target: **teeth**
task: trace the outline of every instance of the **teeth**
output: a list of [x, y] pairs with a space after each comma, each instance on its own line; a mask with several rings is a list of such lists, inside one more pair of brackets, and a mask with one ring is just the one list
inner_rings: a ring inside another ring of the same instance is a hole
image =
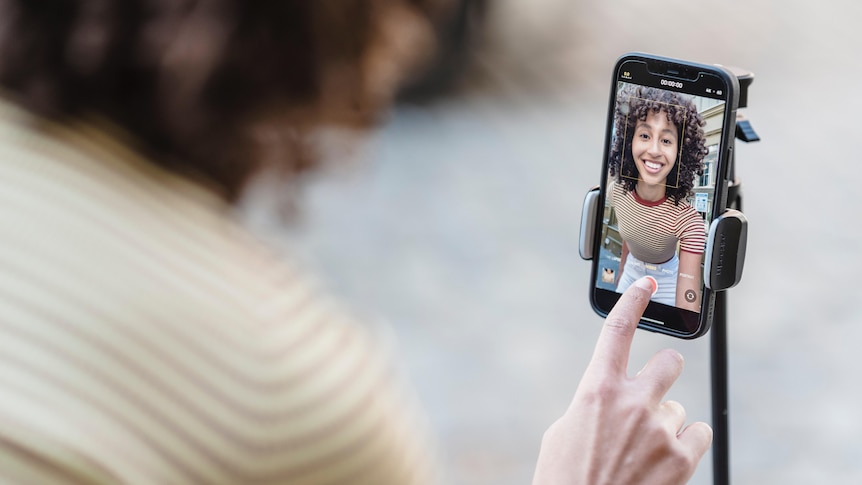
[[653, 162], [644, 162], [645, 166], [651, 170], [652, 170], [656, 171], [661, 169], [661, 164]]

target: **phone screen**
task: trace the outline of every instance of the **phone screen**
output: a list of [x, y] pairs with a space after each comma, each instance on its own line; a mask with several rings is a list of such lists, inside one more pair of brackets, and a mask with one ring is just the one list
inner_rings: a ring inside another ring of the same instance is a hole
[[727, 145], [731, 141], [736, 107], [734, 84], [712, 67], [673, 63], [663, 59], [657, 67], [645, 59], [631, 59], [618, 62], [611, 98], [600, 204], [601, 212], [597, 219], [593, 303], [599, 313], [606, 314], [628, 286], [641, 277], [650, 275], [658, 285], [640, 326], [688, 338], [703, 334], [710, 323], [700, 315], [710, 311], [713, 300], [709, 290], [703, 286], [703, 264], [709, 226], [713, 217], [725, 207], [723, 190], [726, 186]]

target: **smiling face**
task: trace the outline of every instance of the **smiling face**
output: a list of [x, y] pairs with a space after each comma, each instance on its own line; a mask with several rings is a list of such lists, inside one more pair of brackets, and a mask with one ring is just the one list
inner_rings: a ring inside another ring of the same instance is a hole
[[[667, 111], [662, 110], [657, 112], [651, 110], [643, 121], [638, 121], [635, 127], [632, 143], [632, 155], [639, 174], [640, 181], [650, 186], [667, 184], [667, 178], [675, 163], [677, 154], [679, 150], [678, 131], [675, 125], [668, 120]], [[673, 186], [677, 181], [670, 181]]]

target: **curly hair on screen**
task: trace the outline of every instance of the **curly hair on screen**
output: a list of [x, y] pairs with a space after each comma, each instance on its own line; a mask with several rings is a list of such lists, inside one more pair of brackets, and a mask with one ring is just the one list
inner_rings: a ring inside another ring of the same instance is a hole
[[433, 49], [433, 32], [429, 21], [440, 9], [441, 0], [42, 0], [0, 0], [0, 86], [4, 95], [44, 117], [61, 120], [98, 116], [132, 135], [140, 151], [157, 164], [208, 183], [228, 199], [235, 199], [254, 172], [271, 163], [283, 173], [295, 174], [317, 163], [305, 139], [314, 128], [325, 124], [364, 128], [375, 121], [388, 103], [401, 76]]
[[[642, 86], [626, 87], [618, 92], [614, 117], [615, 134], [609, 154], [609, 164], [611, 176], [629, 192], [635, 189], [639, 175], [632, 156], [631, 145], [636, 123], [645, 120], [649, 113], [666, 112], [669, 122], [673, 123], [681, 135], [681, 150], [677, 160], [668, 176], [667, 196], [678, 205], [681, 200], [691, 196], [696, 175], [702, 175], [704, 170], [703, 160], [709, 150], [705, 147], [706, 138], [703, 127], [706, 123], [691, 99], [677, 93], [660, 89]], [[675, 187], [669, 182], [679, 180]]]

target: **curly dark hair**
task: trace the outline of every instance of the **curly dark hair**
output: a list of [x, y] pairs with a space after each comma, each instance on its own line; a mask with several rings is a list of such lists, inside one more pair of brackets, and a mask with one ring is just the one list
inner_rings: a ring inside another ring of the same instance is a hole
[[99, 114], [136, 137], [140, 150], [155, 163], [204, 181], [230, 199], [235, 199], [252, 174], [272, 160], [283, 174], [301, 171], [317, 162], [304, 136], [323, 123], [364, 127], [375, 121], [394, 93], [394, 86], [413, 64], [434, 50], [432, 20], [446, 10], [447, 0], [0, 0], [0, 85], [6, 96], [41, 115], [60, 120]]
[[705, 145], [706, 138], [703, 127], [706, 123], [691, 99], [674, 92], [643, 86], [626, 86], [618, 92], [614, 117], [615, 133], [609, 156], [610, 174], [628, 191], [633, 191], [636, 187], [639, 175], [630, 148], [637, 121], [644, 121], [649, 113], [667, 112], [668, 121], [674, 124], [681, 139], [680, 148], [676, 162], [668, 175], [668, 179], [680, 181], [676, 186], [667, 185], [667, 196], [673, 200], [676, 205], [682, 200], [692, 195], [695, 175], [702, 175], [704, 170], [703, 161], [708, 151]]

